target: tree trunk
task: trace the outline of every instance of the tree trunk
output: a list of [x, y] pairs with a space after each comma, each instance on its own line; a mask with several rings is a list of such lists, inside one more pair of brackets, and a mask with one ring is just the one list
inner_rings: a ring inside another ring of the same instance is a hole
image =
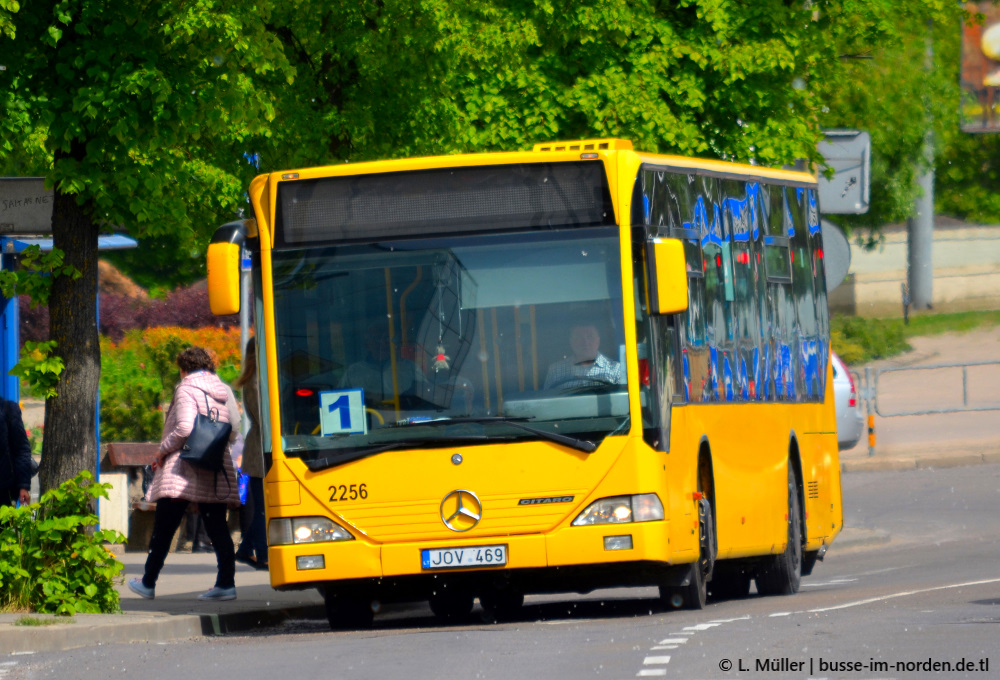
[[54, 276], [49, 304], [50, 320], [50, 338], [58, 343], [53, 352], [63, 358], [65, 366], [57, 386], [58, 396], [46, 400], [45, 431], [39, 481], [42, 491], [55, 487], [86, 469], [96, 474], [97, 462], [96, 437], [96, 412], [100, 373], [100, 352], [97, 322], [97, 282], [98, 228], [94, 221], [91, 210], [77, 204], [75, 196], [63, 194], [57, 188], [54, 199], [53, 226], [53, 245], [65, 253], [64, 264], [73, 266], [83, 274], [77, 279], [64, 275]]

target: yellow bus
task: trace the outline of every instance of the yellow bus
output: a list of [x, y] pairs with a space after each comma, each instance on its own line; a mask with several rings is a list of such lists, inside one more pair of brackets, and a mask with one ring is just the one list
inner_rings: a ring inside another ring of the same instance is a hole
[[249, 186], [254, 218], [220, 226], [208, 250], [209, 298], [216, 315], [239, 311], [241, 251], [249, 253], [259, 361], [271, 584], [277, 589], [319, 588], [332, 626], [370, 625], [377, 602], [426, 600], [443, 619], [468, 616], [476, 599], [495, 618], [513, 616], [532, 592], [584, 592], [608, 586], [657, 586], [666, 607], [702, 608], [708, 598], [744, 597], [755, 582], [759, 594], [793, 594], [842, 527], [841, 490], [830, 365], [829, 326], [816, 181], [810, 174], [634, 151], [628, 140], [598, 139], [536, 145], [531, 151], [401, 159], [275, 172], [259, 176]]

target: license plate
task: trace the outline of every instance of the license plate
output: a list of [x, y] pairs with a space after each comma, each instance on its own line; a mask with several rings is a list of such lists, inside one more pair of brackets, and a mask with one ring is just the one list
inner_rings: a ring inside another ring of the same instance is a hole
[[421, 551], [422, 569], [439, 569], [500, 566], [507, 564], [507, 545], [490, 545], [453, 548], [425, 549]]

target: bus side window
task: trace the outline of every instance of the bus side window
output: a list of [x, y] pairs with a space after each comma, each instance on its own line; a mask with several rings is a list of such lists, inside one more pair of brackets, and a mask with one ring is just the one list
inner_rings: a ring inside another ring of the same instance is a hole
[[[689, 204], [686, 176], [657, 171], [643, 171], [637, 190], [643, 192], [637, 198], [644, 207], [643, 215], [633, 214], [634, 233], [633, 250], [636, 302], [637, 357], [639, 361], [639, 385], [642, 410], [644, 439], [652, 448], [662, 451], [669, 450], [671, 408], [684, 384], [681, 372], [679, 326], [685, 327], [691, 309], [681, 314], [654, 316], [648, 314], [647, 286], [645, 278], [646, 248], [649, 238], [657, 236], [683, 238], [687, 231], [679, 221], [684, 215], [685, 206]], [[686, 257], [692, 251], [686, 243]]]

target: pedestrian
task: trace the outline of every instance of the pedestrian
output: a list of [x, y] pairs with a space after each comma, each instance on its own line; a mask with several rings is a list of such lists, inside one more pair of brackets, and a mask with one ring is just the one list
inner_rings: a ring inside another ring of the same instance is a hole
[[[191, 538], [191, 553], [206, 552], [213, 552], [212, 544], [205, 527], [204, 520], [200, 512], [187, 513], [184, 523], [184, 530], [182, 535]], [[227, 393], [226, 406], [230, 416], [229, 421], [232, 427], [231, 448], [235, 468], [240, 468], [237, 459], [242, 440], [241, 429], [241, 413], [239, 404], [231, 387], [223, 382]], [[219, 362], [217, 353], [209, 348], [205, 348], [213, 366], [217, 367]]]
[[236, 560], [260, 570], [266, 570], [268, 566], [268, 550], [266, 533], [263, 479], [265, 473], [261, 439], [257, 364], [256, 337], [251, 337], [247, 344], [242, 369], [234, 384], [236, 388], [242, 390], [246, 416], [251, 424], [244, 440], [242, 470], [249, 477], [247, 505], [252, 507], [252, 516], [248, 530], [243, 536], [239, 548], [236, 552]]
[[16, 501], [23, 505], [30, 504], [30, 486], [32, 474], [32, 465], [30, 445], [18, 403], [0, 397], [0, 408], [3, 412], [0, 421], [0, 505], [11, 505]]
[[181, 376], [168, 411], [158, 454], [153, 463], [155, 475], [148, 492], [148, 500], [156, 502], [153, 531], [143, 577], [129, 580], [128, 587], [146, 600], [155, 597], [155, 586], [173, 538], [191, 502], [197, 503], [217, 558], [218, 570], [215, 586], [199, 596], [200, 600], [222, 601], [236, 599], [234, 547], [226, 520], [227, 508], [239, 506], [237, 481], [230, 453], [233, 440], [231, 435], [223, 460], [223, 471], [215, 472], [200, 468], [180, 459], [179, 453], [193, 429], [197, 414], [207, 415], [210, 411], [222, 422], [230, 422], [230, 415], [226, 405], [228, 394], [227, 386], [214, 373], [215, 366], [207, 351], [200, 347], [191, 347], [178, 354], [177, 361]]

